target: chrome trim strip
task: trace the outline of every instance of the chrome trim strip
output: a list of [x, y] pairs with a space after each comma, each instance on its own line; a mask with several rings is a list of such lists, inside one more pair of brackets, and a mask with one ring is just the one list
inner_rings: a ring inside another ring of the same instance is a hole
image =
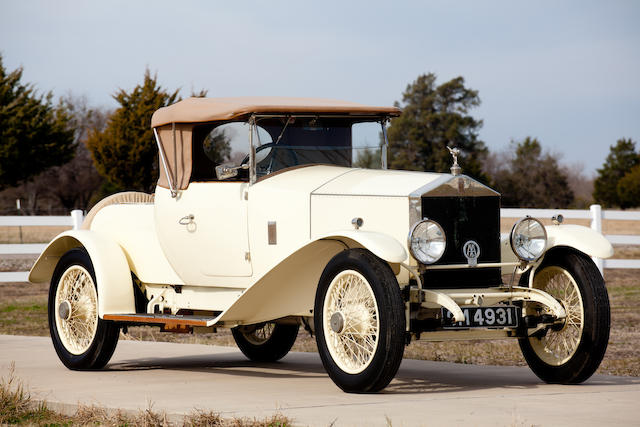
[[256, 182], [257, 178], [256, 168], [255, 149], [253, 142], [253, 134], [255, 130], [256, 122], [256, 116], [252, 115], [248, 121], [249, 125], [249, 142], [250, 146], [249, 155], [249, 165], [250, 185], [252, 185]]
[[515, 266], [519, 266], [523, 263], [519, 262], [505, 262], [503, 263], [479, 263], [474, 266], [470, 266], [469, 264], [458, 264], [436, 265], [422, 265], [424, 270], [436, 270], [459, 269], [482, 268], [502, 267]]
[[386, 117], [380, 122], [382, 130], [383, 138], [383, 143], [381, 147], [381, 169], [385, 170], [388, 169], [388, 161], [387, 157], [388, 145], [388, 141], [386, 127], [386, 123], [387, 119]]
[[421, 198], [425, 194], [430, 191], [446, 183], [455, 178], [455, 177], [449, 174], [442, 174], [441, 176], [427, 184], [410, 193], [409, 197], [417, 198]]
[[[410, 194], [410, 197], [420, 197], [427, 196], [436, 197], [459, 196], [499, 196], [499, 193], [474, 179], [464, 175], [454, 176], [450, 174], [443, 174], [441, 177], [421, 187]], [[435, 194], [430, 194], [444, 185], [449, 185], [449, 189], [443, 189]], [[451, 185], [456, 183], [458, 185]]]

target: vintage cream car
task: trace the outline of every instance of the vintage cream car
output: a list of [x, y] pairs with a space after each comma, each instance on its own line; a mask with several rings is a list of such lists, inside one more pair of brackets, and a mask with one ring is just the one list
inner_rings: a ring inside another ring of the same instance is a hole
[[[610, 322], [609, 301], [603, 278], [590, 257], [609, 258], [614, 250], [603, 236], [585, 227], [558, 224], [547, 226], [530, 216], [517, 221], [508, 237], [500, 238], [500, 194], [459, 172], [456, 149], [452, 149], [452, 174], [386, 170], [386, 122], [402, 112], [394, 107], [375, 107], [333, 100], [286, 98], [190, 98], [156, 111], [151, 121], [159, 150], [160, 177], [154, 194], [120, 193], [105, 199], [89, 212], [81, 230], [63, 232], [50, 243], [30, 272], [30, 282], [50, 282], [49, 323], [55, 351], [69, 369], [99, 369], [106, 365], [114, 352], [121, 329], [133, 325], [156, 325], [166, 332], [214, 332], [218, 327], [230, 328], [241, 351], [252, 361], [275, 361], [288, 354], [301, 327], [315, 335], [323, 365], [334, 382], [346, 392], [373, 392], [387, 387], [399, 368], [405, 346], [415, 339], [434, 341], [507, 338], [518, 339], [526, 361], [542, 380], [553, 383], [579, 383], [590, 377], [600, 364], [607, 346]], [[381, 147], [381, 170], [353, 168], [352, 128], [359, 123], [379, 124], [385, 142]], [[230, 126], [246, 130], [248, 156], [236, 165], [217, 165], [215, 146]]]

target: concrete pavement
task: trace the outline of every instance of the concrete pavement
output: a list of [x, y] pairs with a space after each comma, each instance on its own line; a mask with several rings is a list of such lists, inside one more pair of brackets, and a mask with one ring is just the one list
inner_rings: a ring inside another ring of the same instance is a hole
[[127, 410], [146, 409], [151, 401], [155, 410], [175, 414], [186, 414], [196, 409], [219, 412], [224, 416], [264, 417], [277, 411], [294, 419], [297, 425], [340, 426], [387, 425], [387, 419], [393, 426], [446, 425], [476, 426], [481, 425], [561, 425], [565, 426], [640, 425], [640, 378], [605, 376], [595, 376], [583, 385], [566, 386], [542, 384], [527, 368], [476, 366], [424, 361], [404, 360], [395, 379], [383, 393], [363, 395], [345, 394], [326, 376], [317, 353], [291, 353], [280, 362], [272, 364], [249, 363], [236, 348], [185, 344], [121, 341], [109, 365], [103, 371], [81, 372], [67, 370], [58, 359], [49, 338], [0, 335], [0, 375], [5, 377], [11, 363], [15, 362], [17, 376], [24, 381], [35, 398], [62, 405], [91, 404]]

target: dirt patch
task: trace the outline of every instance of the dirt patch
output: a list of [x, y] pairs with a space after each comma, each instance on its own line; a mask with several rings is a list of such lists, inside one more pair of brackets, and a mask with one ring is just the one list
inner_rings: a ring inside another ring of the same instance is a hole
[[2, 258], [0, 258], [0, 272], [15, 271], [29, 271], [37, 259], [37, 255], [21, 255], [10, 254], [6, 255], [2, 255]]
[[12, 244], [15, 243], [46, 243], [52, 240], [56, 236], [64, 231], [71, 229], [71, 227], [65, 226], [2, 226], [0, 229], [0, 243]]

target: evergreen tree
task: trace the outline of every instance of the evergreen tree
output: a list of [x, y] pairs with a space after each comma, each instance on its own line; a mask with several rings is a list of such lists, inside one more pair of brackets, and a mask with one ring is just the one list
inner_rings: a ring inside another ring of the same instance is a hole
[[353, 162], [353, 167], [359, 168], [370, 169], [381, 169], [381, 149], [364, 148], [357, 151], [357, 157], [355, 162]]
[[231, 148], [230, 144], [231, 138], [225, 129], [217, 130], [221, 128], [218, 128], [205, 137], [203, 144], [206, 153], [210, 160], [215, 164], [222, 164], [229, 161], [231, 154]]
[[513, 153], [510, 159], [498, 169], [493, 177], [493, 185], [502, 195], [502, 205], [506, 207], [559, 208], [567, 208], [573, 201], [574, 195], [568, 184], [567, 176], [563, 172], [554, 157], [549, 154], [543, 155], [541, 146], [538, 140], [534, 138], [528, 137], [518, 143], [512, 142]]
[[460, 149], [459, 162], [465, 174], [487, 181], [481, 170], [481, 163], [487, 152], [484, 143], [478, 139], [478, 131], [483, 123], [468, 114], [470, 109], [480, 104], [478, 92], [465, 87], [463, 77], [457, 77], [436, 87], [436, 77], [432, 72], [418, 77], [415, 81], [408, 85], [403, 95], [403, 104], [395, 103], [404, 110], [399, 117], [392, 119], [388, 131], [390, 168], [399, 169], [444, 172], [449, 172], [453, 161], [446, 146], [454, 146]]
[[124, 190], [153, 191], [158, 175], [157, 148], [151, 125], [151, 116], [159, 108], [174, 103], [178, 97], [178, 90], [170, 94], [157, 84], [157, 76], [151, 76], [150, 71], [146, 70], [143, 83], [138, 85], [130, 92], [121, 89], [113, 97], [121, 105], [113, 114], [104, 130], [91, 132], [87, 144], [92, 154], [98, 172], [108, 180], [109, 192]]
[[640, 164], [638, 164], [622, 177], [617, 185], [617, 191], [619, 206], [624, 209], [638, 207], [640, 206]]
[[4, 67], [0, 55], [0, 189], [23, 183], [51, 166], [63, 164], [71, 159], [74, 153], [73, 136], [74, 132], [69, 125], [69, 118], [64, 109], [52, 105], [52, 94], [38, 95], [32, 85], [21, 83], [22, 67], [8, 73]]
[[[623, 202], [620, 199], [618, 192], [618, 185], [621, 179], [637, 165], [640, 164], [640, 156], [635, 150], [635, 142], [630, 139], [621, 138], [616, 143], [616, 144], [610, 147], [610, 152], [605, 161], [601, 169], [597, 169], [598, 175], [594, 183], [594, 191], [593, 196], [595, 201], [605, 207], [622, 206]], [[626, 183], [623, 187], [627, 188]]]

